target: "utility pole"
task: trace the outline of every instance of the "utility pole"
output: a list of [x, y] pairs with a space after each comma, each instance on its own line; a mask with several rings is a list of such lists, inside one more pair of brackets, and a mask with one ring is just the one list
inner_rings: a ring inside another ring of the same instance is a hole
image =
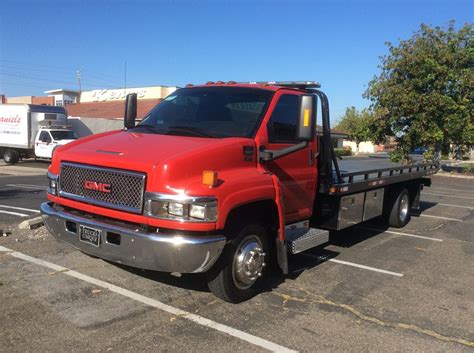
[[81, 81], [81, 69], [78, 69], [76, 72], [76, 77], [78, 81], [79, 91], [80, 92], [82, 92]]
[[126, 95], [127, 81], [127, 62], [125, 62], [124, 73], [124, 87], [125, 93]]

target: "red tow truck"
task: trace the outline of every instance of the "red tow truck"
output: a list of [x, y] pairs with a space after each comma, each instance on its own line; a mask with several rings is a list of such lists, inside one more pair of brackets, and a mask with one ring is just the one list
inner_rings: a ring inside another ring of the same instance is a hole
[[[160, 102], [139, 124], [135, 124], [137, 103], [136, 95], [126, 96], [124, 129], [86, 137], [56, 149], [49, 170], [48, 202], [42, 204], [41, 211], [46, 226], [53, 236], [74, 246], [83, 252], [106, 260], [139, 268], [166, 272], [189, 273], [206, 273], [209, 288], [217, 296], [229, 302], [240, 302], [257, 294], [262, 277], [269, 276], [269, 263], [277, 264], [283, 273], [288, 273], [289, 256], [329, 242], [329, 231], [336, 231], [383, 215], [391, 227], [402, 227], [410, 220], [410, 208], [418, 207], [421, 188], [431, 185], [428, 176], [438, 171], [439, 164], [420, 162], [407, 165], [379, 164], [370, 161], [365, 165], [358, 163], [356, 168], [345, 167], [335, 156], [331, 139], [328, 99], [317, 83], [311, 82], [257, 82], [251, 83], [219, 82], [179, 89]], [[320, 106], [322, 131], [316, 132], [318, 101]]]

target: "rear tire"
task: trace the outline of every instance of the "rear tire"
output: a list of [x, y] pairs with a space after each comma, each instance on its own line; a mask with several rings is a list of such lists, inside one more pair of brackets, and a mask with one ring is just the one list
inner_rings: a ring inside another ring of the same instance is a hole
[[208, 287], [214, 295], [225, 301], [233, 303], [238, 303], [249, 299], [257, 294], [259, 286], [266, 272], [266, 262], [270, 258], [266, 230], [261, 224], [251, 224], [241, 228], [235, 237], [226, 247], [220, 259], [212, 269], [207, 274]]
[[7, 149], [4, 153], [3, 158], [6, 164], [15, 164], [19, 161], [20, 157], [20, 155], [18, 151], [11, 149]]
[[407, 189], [402, 189], [396, 198], [392, 201], [388, 221], [388, 223], [391, 227], [400, 228], [404, 227], [410, 220], [410, 199], [409, 194]]

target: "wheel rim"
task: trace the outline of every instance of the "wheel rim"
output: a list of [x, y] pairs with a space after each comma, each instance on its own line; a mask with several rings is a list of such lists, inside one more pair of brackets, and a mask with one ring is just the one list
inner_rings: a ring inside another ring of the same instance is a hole
[[403, 194], [400, 200], [399, 214], [399, 218], [402, 223], [407, 219], [408, 213], [409, 203], [408, 196], [407, 194]]
[[243, 239], [236, 250], [233, 261], [232, 272], [234, 283], [236, 287], [242, 290], [250, 288], [257, 280], [262, 275], [262, 271], [265, 266], [265, 258], [266, 254], [263, 250], [263, 246], [258, 236], [254, 235], [249, 235]]

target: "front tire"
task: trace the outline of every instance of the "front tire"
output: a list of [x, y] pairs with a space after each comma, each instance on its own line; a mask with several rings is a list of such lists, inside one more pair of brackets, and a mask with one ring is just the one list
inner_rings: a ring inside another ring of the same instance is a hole
[[238, 303], [249, 299], [258, 293], [258, 288], [266, 272], [266, 262], [269, 257], [269, 252], [266, 229], [261, 224], [252, 224], [242, 227], [238, 232], [235, 238], [227, 245], [221, 258], [214, 267], [208, 273], [208, 286], [213, 294], [225, 301], [233, 303]]
[[15, 164], [19, 161], [20, 157], [20, 155], [18, 151], [11, 149], [7, 149], [4, 153], [3, 158], [6, 164]]
[[402, 189], [395, 200], [392, 201], [391, 206], [388, 222], [391, 227], [400, 228], [404, 227], [408, 223], [410, 219], [410, 201], [409, 194], [407, 189]]

